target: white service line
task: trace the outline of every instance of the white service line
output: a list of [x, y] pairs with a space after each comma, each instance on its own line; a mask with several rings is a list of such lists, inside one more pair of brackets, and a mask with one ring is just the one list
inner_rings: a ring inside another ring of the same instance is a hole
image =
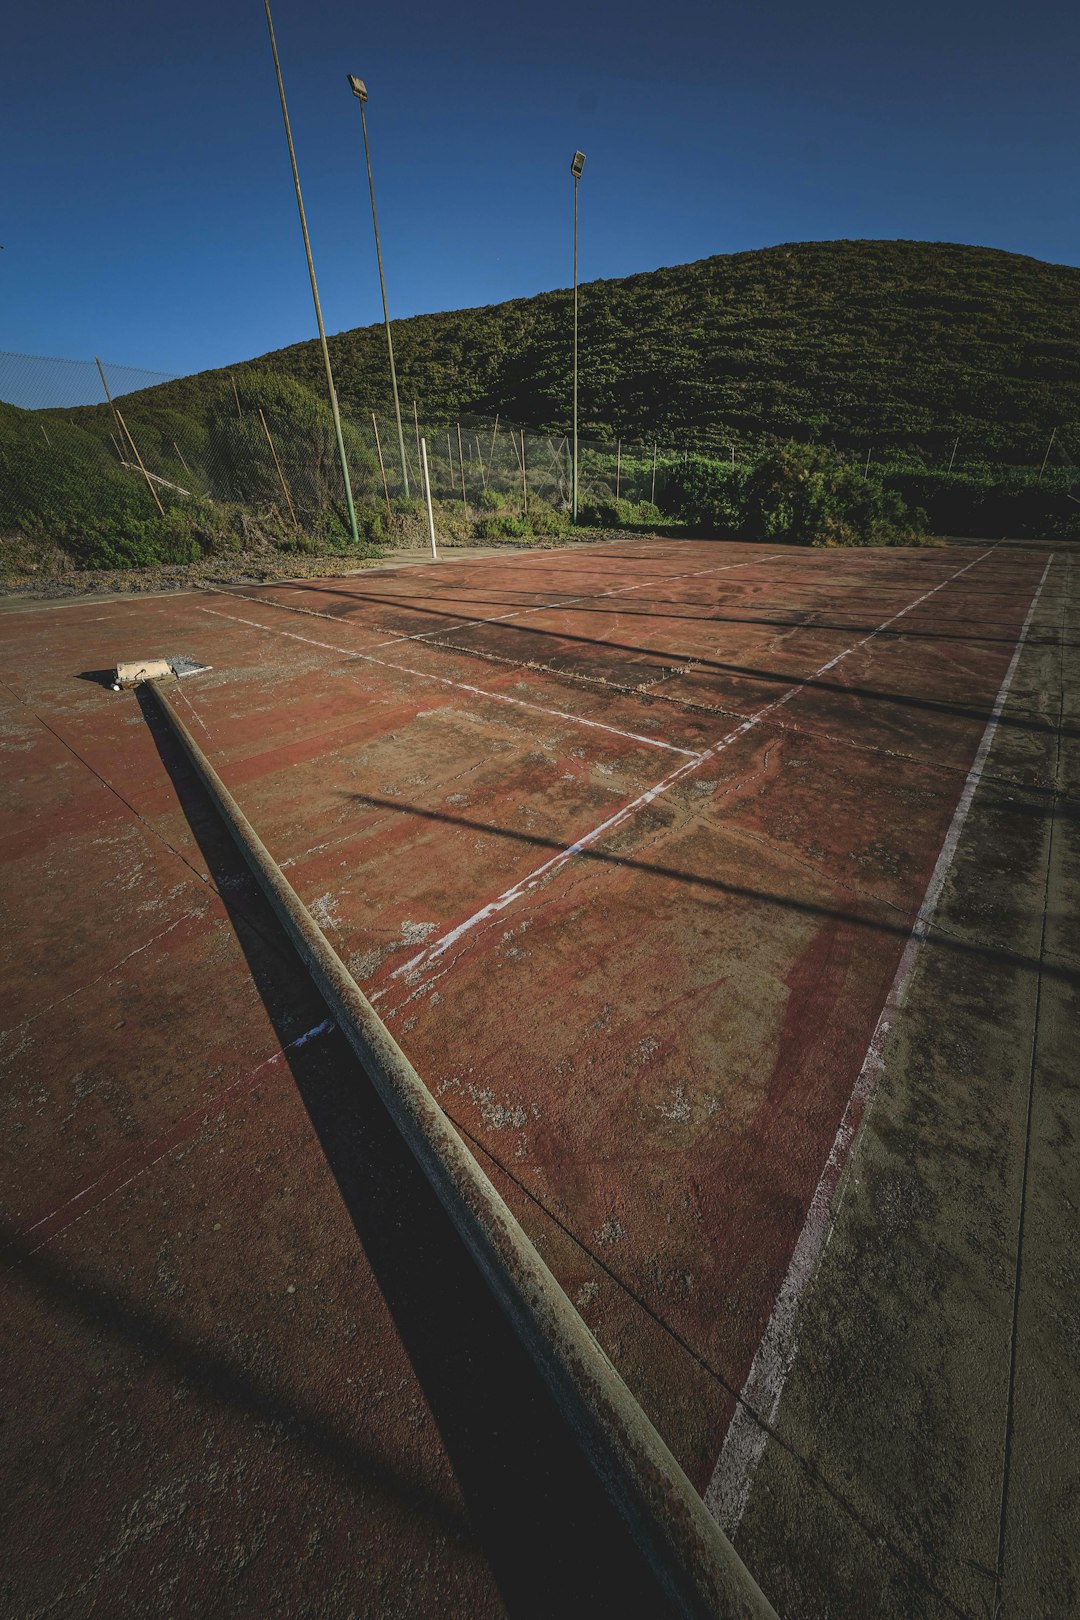
[[391, 974], [394, 979], [406, 973], [415, 974], [439, 958], [477, 924], [500, 912], [534, 887], [543, 877], [594, 843], [673, 786], [685, 776], [711, 760], [851, 654], [867, 644], [889, 627], [991, 554], [996, 547], [991, 548], [937, 584], [878, 626], [871, 632], [836, 655], [777, 698], [768, 703], [696, 757], [676, 767], [660, 782], [628, 803], [598, 826], [544, 862], [502, 894], [457, 925]]
[[771, 1315], [752, 1362], [704, 1499], [708, 1507], [729, 1538], [736, 1532], [746, 1505], [754, 1473], [764, 1451], [796, 1349], [800, 1302], [825, 1247], [834, 1216], [833, 1207], [840, 1181], [879, 1081], [888, 1037], [904, 1004], [920, 950], [932, 927], [934, 914], [983, 770], [1031, 623], [1052, 562], [1050, 558], [1043, 572], [967, 778], [893, 981], [816, 1188]]
[[[689, 579], [724, 571], [731, 571], [778, 559], [782, 552], [680, 574], [659, 576], [630, 585], [597, 592], [593, 591], [577, 596], [531, 606], [519, 606], [505, 613], [481, 619], [475, 618], [374, 643], [370, 650], [374, 651], [405, 642], [449, 634], [461, 629], [476, 628], [539, 612], [553, 611], [580, 603], [643, 589], [676, 580]], [[230, 590], [227, 595], [287, 611], [335, 620], [343, 620], [343, 616], [324, 613], [311, 608]]]
[[449, 678], [375, 657], [368, 653], [359, 652], [218, 610], [204, 607], [201, 611], [275, 635], [297, 640], [302, 643], [342, 654], [347, 658], [360, 660], [485, 698], [591, 728], [647, 746], [684, 755], [695, 761], [702, 757], [697, 751], [680, 747], [658, 739], [622, 730], [575, 714], [546, 707]]

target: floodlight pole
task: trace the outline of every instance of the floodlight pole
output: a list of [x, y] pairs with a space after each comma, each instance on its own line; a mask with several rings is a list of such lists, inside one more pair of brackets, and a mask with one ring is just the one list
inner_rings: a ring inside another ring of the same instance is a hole
[[269, 2], [263, 0], [272, 51], [302, 233], [326, 375], [329, 396], [343, 477], [348, 512], [353, 538], [358, 547], [360, 542], [345, 449], [340, 415], [321, 309], [289, 118]]
[[586, 156], [577, 150], [572, 161], [572, 171], [574, 186], [573, 219], [573, 445], [572, 468], [572, 522], [576, 525], [578, 514], [578, 313], [579, 307], [578, 284], [578, 194], [579, 182]]
[[353, 75], [347, 75], [352, 92], [360, 104], [361, 119], [379, 277], [397, 430], [398, 434], [404, 496], [408, 500], [410, 493], [397, 379], [382, 260], [365, 111], [367, 92], [363, 81]]

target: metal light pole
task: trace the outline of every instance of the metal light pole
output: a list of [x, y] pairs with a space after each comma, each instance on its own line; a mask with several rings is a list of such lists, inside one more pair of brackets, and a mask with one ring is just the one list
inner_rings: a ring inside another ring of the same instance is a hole
[[404, 497], [409, 498], [409, 482], [390, 322], [386, 295], [370, 155], [366, 125], [365, 105], [368, 95], [364, 82], [354, 75], [347, 75], [349, 84], [360, 105], [364, 145], [379, 276], [397, 429], [398, 434]]
[[573, 228], [573, 445], [572, 468], [572, 523], [577, 524], [578, 508], [578, 187], [586, 156], [581, 151], [575, 151], [571, 167], [574, 185]]
[[349, 518], [354, 542], [359, 546], [359, 537], [336, 392], [324, 327], [299, 179], [278, 54], [269, 4], [269, 0], [263, 0], [272, 50], [301, 226], [320, 340], [322, 349], [329, 395], [342, 471]]

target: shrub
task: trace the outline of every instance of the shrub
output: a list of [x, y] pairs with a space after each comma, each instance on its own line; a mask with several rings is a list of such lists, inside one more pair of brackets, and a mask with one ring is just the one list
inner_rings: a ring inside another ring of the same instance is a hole
[[654, 525], [662, 521], [660, 509], [650, 501], [632, 502], [621, 498], [607, 497], [579, 502], [578, 521], [587, 526], [607, 528], [625, 528]]

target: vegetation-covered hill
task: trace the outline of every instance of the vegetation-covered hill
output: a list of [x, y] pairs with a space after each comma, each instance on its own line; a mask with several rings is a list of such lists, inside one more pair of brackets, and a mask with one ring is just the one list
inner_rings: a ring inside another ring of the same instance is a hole
[[[1080, 271], [986, 248], [905, 241], [842, 241], [787, 245], [582, 285], [580, 303], [580, 408], [583, 433], [697, 443], [819, 439], [854, 448], [947, 447], [959, 436], [969, 455], [996, 462], [1037, 460], [1051, 430], [1080, 425]], [[416, 398], [423, 421], [450, 420], [464, 412], [505, 417], [536, 428], [565, 430], [569, 426], [571, 294], [561, 290], [492, 306], [395, 321], [395, 346], [403, 403], [408, 411]], [[359, 416], [389, 394], [383, 330], [373, 325], [331, 339], [332, 358], [344, 408]], [[321, 359], [314, 339], [247, 364], [286, 370], [318, 392], [322, 385]], [[154, 391], [183, 408], [193, 408], [221, 374], [202, 373]]]
[[[598, 513], [620, 499], [656, 501], [665, 517], [730, 533], [785, 532], [814, 543], [882, 542], [916, 532], [1027, 536], [1077, 533], [1080, 521], [1080, 271], [990, 249], [915, 242], [799, 243], [589, 284], [581, 289], [581, 488]], [[81, 567], [189, 559], [243, 537], [250, 519], [291, 547], [353, 544], [318, 344], [313, 341], [122, 396], [122, 420], [105, 405], [33, 412], [0, 405], [0, 542], [14, 536], [57, 545]], [[395, 348], [411, 458], [413, 401], [428, 435], [435, 498], [498, 512], [481, 523], [538, 527], [543, 503], [507, 516], [528, 466], [532, 494], [549, 502], [547, 522], [562, 523], [568, 487], [565, 443], [571, 399], [571, 293], [559, 291], [488, 307], [396, 321]], [[389, 379], [383, 328], [377, 325], [340, 334], [330, 341], [360, 528], [370, 542], [408, 516], [388, 417]], [[384, 483], [369, 412], [380, 408], [390, 481]], [[496, 417], [533, 430], [533, 441], [475, 426]], [[1042, 466], [1053, 433], [1054, 457]]]

